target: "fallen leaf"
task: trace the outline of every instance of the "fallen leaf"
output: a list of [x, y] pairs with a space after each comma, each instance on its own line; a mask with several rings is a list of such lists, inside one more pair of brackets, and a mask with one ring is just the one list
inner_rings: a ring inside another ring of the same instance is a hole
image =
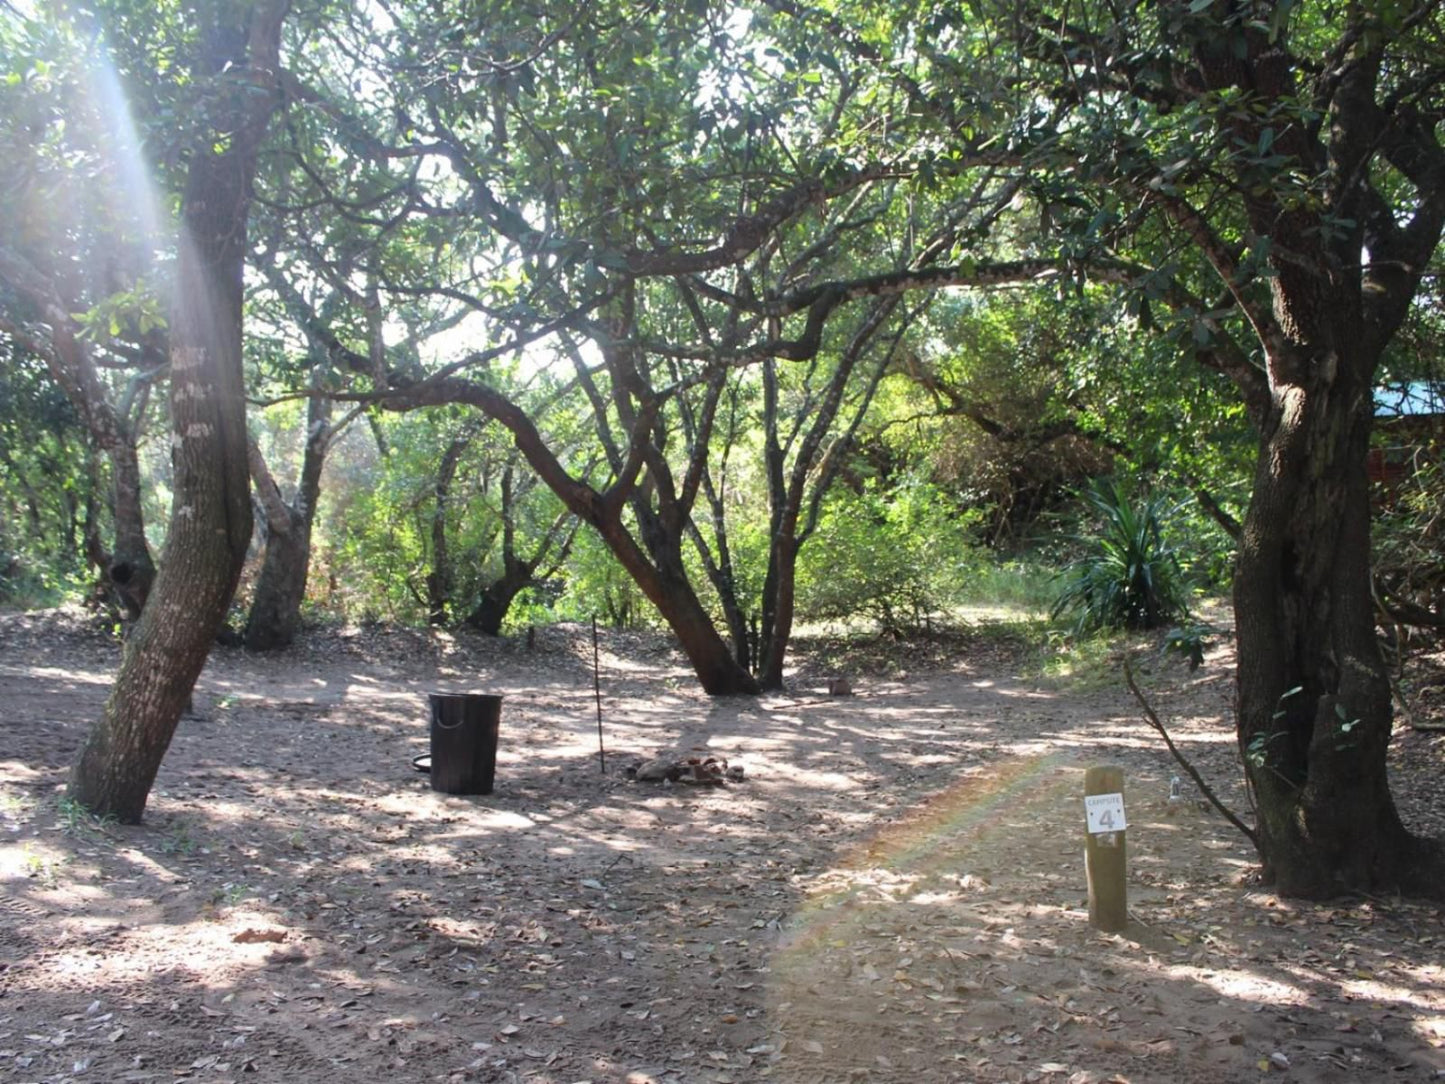
[[287, 935], [286, 930], [276, 929], [249, 928], [236, 933], [231, 939], [233, 943], [245, 944], [266, 942], [271, 943], [278, 943], [286, 941]]

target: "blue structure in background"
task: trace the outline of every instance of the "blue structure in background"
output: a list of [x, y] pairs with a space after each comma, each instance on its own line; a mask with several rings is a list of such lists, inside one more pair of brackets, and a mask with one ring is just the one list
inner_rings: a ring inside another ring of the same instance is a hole
[[1445, 385], [1421, 381], [1385, 385], [1376, 389], [1374, 395], [1374, 414], [1375, 418], [1422, 417], [1445, 415]]

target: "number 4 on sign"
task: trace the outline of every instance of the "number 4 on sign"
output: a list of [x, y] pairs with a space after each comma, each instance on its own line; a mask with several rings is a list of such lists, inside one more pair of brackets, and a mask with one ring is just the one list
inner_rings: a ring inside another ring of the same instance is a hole
[[1087, 825], [1087, 833], [1096, 834], [1124, 831], [1127, 827], [1123, 802], [1123, 796], [1120, 792], [1107, 794], [1091, 795], [1085, 797]]

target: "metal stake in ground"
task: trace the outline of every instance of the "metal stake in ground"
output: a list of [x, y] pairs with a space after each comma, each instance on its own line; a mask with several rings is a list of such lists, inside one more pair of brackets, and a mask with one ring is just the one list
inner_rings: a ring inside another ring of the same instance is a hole
[[603, 738], [602, 704], [600, 690], [600, 668], [597, 625], [596, 618], [594, 614], [591, 620], [592, 642], [594, 653], [594, 687], [599, 745], [599, 764], [601, 773], [605, 775], [605, 754]]

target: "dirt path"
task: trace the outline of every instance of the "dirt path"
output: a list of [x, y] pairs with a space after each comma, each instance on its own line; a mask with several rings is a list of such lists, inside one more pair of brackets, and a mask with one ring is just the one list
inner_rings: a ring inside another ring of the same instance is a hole
[[[608, 636], [603, 671], [608, 774], [598, 768], [590, 672], [581, 635], [548, 629], [535, 646], [404, 632], [318, 633], [276, 660], [218, 651], [164, 765], [143, 827], [92, 826], [69, 812], [55, 789], [106, 692], [117, 649], [71, 614], [0, 616], [0, 1076], [19, 1081], [275, 1081], [782, 1082], [896, 1081], [1223, 1082], [1273, 1075], [1304, 1081], [1445, 1079], [1445, 931], [1438, 908], [1382, 899], [1299, 906], [1250, 885], [1251, 853], [1221, 818], [1167, 798], [1173, 768], [1118, 692], [1077, 695], [980, 663], [894, 680], [859, 678], [854, 698], [831, 698], [804, 674], [789, 697], [708, 701], [674, 656], [647, 638]], [[487, 798], [437, 795], [409, 761], [427, 748], [426, 690], [479, 689], [505, 695], [497, 791]], [[1133, 924], [1123, 936], [1099, 935], [1086, 922], [1081, 852], [1081, 770], [1103, 760], [1126, 767]], [[1222, 658], [1196, 676], [1160, 666], [1153, 691], [1186, 747], [1238, 808]], [[627, 783], [620, 768], [646, 756], [699, 749], [746, 768], [745, 782], [718, 789]], [[1440, 738], [1406, 731], [1398, 740], [1406, 815], [1438, 822]]]

